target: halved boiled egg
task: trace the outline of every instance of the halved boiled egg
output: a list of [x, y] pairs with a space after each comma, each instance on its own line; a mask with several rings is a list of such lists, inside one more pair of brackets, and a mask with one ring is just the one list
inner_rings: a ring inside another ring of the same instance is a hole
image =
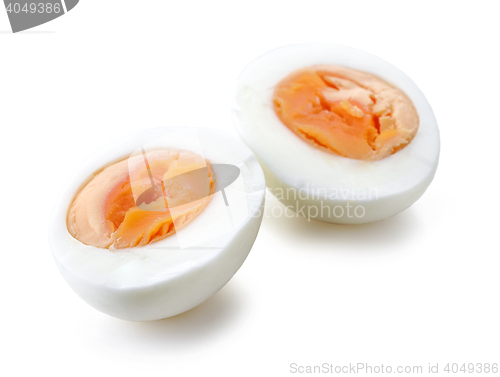
[[49, 240], [56, 263], [67, 282], [81, 298], [100, 311], [122, 319], [140, 321], [161, 319], [184, 312], [205, 301], [225, 285], [239, 268], [248, 254], [258, 233], [263, 213], [265, 186], [264, 175], [254, 155], [243, 143], [221, 131], [183, 127], [173, 127], [148, 130], [127, 137], [101, 150], [87, 160], [63, 191], [55, 206], [50, 225]]
[[283, 47], [269, 52], [248, 65], [239, 77], [233, 111], [233, 117], [237, 130], [262, 165], [270, 191], [291, 211], [307, 217], [334, 223], [362, 223], [385, 219], [406, 209], [422, 195], [433, 179], [438, 163], [440, 144], [437, 123], [430, 106], [423, 94], [411, 79], [392, 65], [371, 54], [347, 47], [327, 44], [302, 44]]

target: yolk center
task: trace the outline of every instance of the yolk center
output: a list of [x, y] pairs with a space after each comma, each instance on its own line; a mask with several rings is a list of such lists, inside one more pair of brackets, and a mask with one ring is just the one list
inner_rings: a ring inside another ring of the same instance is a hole
[[[346, 157], [364, 160], [371, 159], [384, 144], [388, 140], [398, 135], [393, 118], [390, 105], [381, 101], [377, 102], [377, 98], [373, 92], [348, 79], [335, 76], [331, 73], [310, 69], [301, 71], [286, 78], [277, 85], [273, 98], [275, 111], [283, 123], [302, 139], [318, 148]], [[398, 149], [394, 148], [393, 153]]]
[[156, 150], [149, 153], [149, 164], [142, 163], [143, 156], [134, 156], [127, 160], [123, 160], [106, 168], [94, 177], [79, 193], [71, 206], [68, 217], [68, 229], [73, 236], [85, 244], [113, 249], [141, 246], [166, 237], [185, 227], [205, 208], [214, 192], [214, 180], [208, 161], [193, 153], [181, 151]]

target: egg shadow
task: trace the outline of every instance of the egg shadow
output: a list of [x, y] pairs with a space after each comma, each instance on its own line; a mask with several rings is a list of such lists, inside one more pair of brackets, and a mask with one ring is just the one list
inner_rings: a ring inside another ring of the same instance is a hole
[[231, 281], [217, 293], [205, 302], [190, 310], [173, 317], [155, 321], [143, 322], [135, 322], [120, 320], [106, 316], [99, 329], [99, 341], [115, 352], [140, 354], [144, 356], [158, 356], [159, 353], [164, 355], [177, 356], [181, 354], [190, 354], [197, 350], [203, 350], [210, 346], [214, 341], [235, 328], [242, 319], [248, 301], [238, 285]]
[[[423, 229], [423, 225], [419, 218], [416, 210], [411, 207], [397, 215], [384, 220], [362, 224], [336, 224], [313, 220], [299, 215], [287, 216], [274, 216], [285, 212], [285, 206], [268, 192], [266, 198], [266, 205], [264, 222], [269, 231], [291, 240], [294, 244], [303, 245], [308, 250], [333, 250], [367, 252], [386, 251], [407, 244], [408, 240], [418, 236]], [[281, 207], [278, 211], [275, 207]]]

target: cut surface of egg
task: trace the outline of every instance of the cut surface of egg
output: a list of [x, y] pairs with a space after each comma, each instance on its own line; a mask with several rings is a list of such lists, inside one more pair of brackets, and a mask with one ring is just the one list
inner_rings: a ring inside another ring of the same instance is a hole
[[68, 229], [73, 237], [86, 244], [94, 246], [114, 249], [145, 245], [164, 238], [183, 228], [205, 208], [214, 192], [214, 179], [207, 160], [195, 153], [179, 150], [158, 149], [146, 152], [142, 147], [141, 154], [135, 154], [102, 170], [78, 193], [70, 208], [68, 216]]
[[84, 163], [63, 191], [55, 206], [50, 223], [49, 240], [55, 261], [63, 276], [76, 293], [89, 304], [106, 314], [126, 320], [143, 321], [167, 318], [189, 310], [209, 298], [226, 284], [243, 263], [251, 248], [259, 230], [263, 212], [265, 187], [264, 175], [254, 155], [244, 144], [224, 132], [207, 129], [183, 127], [169, 127], [144, 131], [124, 138], [97, 152]]
[[438, 162], [440, 145], [437, 123], [430, 106], [424, 95], [410, 78], [389, 63], [371, 54], [348, 47], [326, 44], [302, 44], [287, 46], [270, 51], [249, 64], [239, 76], [233, 110], [233, 119], [239, 134], [256, 155], [264, 170], [268, 188], [291, 212], [311, 218], [334, 223], [363, 223], [385, 219], [402, 211], [415, 202], [425, 191], [434, 177]]

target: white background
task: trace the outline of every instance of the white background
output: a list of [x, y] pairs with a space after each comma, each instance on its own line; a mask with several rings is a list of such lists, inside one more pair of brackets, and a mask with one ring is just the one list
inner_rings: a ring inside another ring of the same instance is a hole
[[[84, 0], [66, 16], [21, 34], [12, 35], [6, 14], [0, 10], [0, 53], [1, 201], [1, 349], [0, 375], [5, 376], [36, 376], [48, 373], [53, 376], [291, 376], [291, 365], [368, 363], [372, 365], [419, 365], [457, 363], [500, 363], [499, 182], [500, 99], [499, 2], [359, 1], [166, 1]], [[271, 215], [278, 201], [268, 196], [268, 208], [258, 238], [244, 266], [220, 292], [199, 307], [171, 319], [148, 323], [123, 322], [98, 312], [79, 299], [66, 284], [54, 264], [47, 240], [48, 218], [68, 173], [89, 154], [121, 136], [155, 126], [186, 125], [232, 130], [230, 108], [237, 76], [252, 59], [273, 48], [291, 43], [320, 41], [349, 45], [376, 54], [406, 72], [425, 93], [436, 114], [442, 137], [441, 161], [435, 179], [423, 197], [409, 209], [394, 218], [363, 226], [338, 226], [295, 218], [276, 218]]]

